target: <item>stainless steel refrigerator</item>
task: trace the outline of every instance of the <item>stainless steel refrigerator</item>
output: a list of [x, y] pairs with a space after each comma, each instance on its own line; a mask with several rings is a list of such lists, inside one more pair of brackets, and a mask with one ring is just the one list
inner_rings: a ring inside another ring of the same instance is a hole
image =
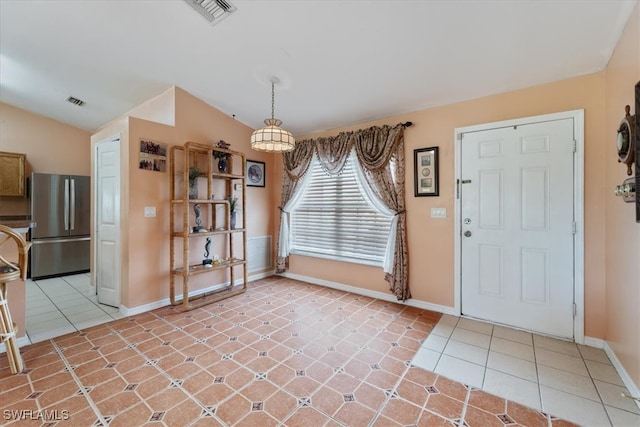
[[85, 176], [33, 173], [30, 177], [30, 196], [32, 220], [37, 224], [31, 231], [30, 274], [33, 279], [65, 275], [89, 270], [90, 264], [90, 177]]

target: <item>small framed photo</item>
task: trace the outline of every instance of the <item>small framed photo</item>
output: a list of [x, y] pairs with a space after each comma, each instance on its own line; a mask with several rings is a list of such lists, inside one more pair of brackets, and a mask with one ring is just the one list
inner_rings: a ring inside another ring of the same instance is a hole
[[140, 143], [139, 168], [145, 170], [157, 171], [162, 172], [166, 172], [167, 160], [167, 144], [150, 140], [140, 139]]
[[246, 186], [265, 187], [265, 163], [258, 161], [246, 160]]
[[414, 149], [414, 194], [416, 197], [421, 196], [439, 196], [438, 161], [438, 147], [429, 147], [429, 148]]

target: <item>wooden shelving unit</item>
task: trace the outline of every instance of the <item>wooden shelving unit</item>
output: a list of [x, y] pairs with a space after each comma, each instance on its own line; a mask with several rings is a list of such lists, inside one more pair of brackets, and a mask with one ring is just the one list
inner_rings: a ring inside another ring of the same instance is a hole
[[[212, 144], [187, 142], [182, 146], [172, 146], [170, 150], [171, 197], [170, 218], [170, 302], [175, 306], [182, 304], [186, 311], [245, 292], [247, 287], [245, 209], [245, 174], [246, 160], [243, 153], [218, 147]], [[192, 276], [223, 272], [227, 272], [228, 281], [221, 284], [213, 283], [206, 289], [215, 288], [191, 297], [190, 280]], [[189, 198], [189, 168], [196, 165], [208, 182], [204, 198]], [[192, 254], [194, 247], [203, 247], [207, 237], [212, 239], [210, 256], [217, 253], [220, 257], [206, 266], [202, 261], [194, 261]], [[242, 224], [242, 228], [231, 228], [230, 203], [226, 198], [238, 191], [238, 184], [242, 190], [237, 203], [242, 209], [236, 209], [237, 220]], [[214, 150], [229, 155], [227, 172], [220, 172], [213, 154]], [[202, 230], [194, 233], [195, 219], [194, 207], [196, 204], [200, 205]], [[236, 248], [240, 242], [233, 238], [241, 233], [241, 249]], [[182, 282], [182, 290], [176, 290], [177, 282]], [[236, 278], [238, 269], [242, 270], [241, 277]], [[224, 211], [224, 215], [217, 215], [220, 208]], [[234, 166], [238, 169], [240, 173], [234, 173]], [[223, 194], [214, 194], [215, 189]], [[182, 254], [175, 254], [181, 248]]]

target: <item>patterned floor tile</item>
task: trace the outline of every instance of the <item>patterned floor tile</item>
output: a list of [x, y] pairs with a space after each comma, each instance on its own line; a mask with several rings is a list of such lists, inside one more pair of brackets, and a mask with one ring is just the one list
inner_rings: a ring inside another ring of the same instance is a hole
[[[188, 312], [171, 306], [94, 327], [22, 348], [27, 370], [20, 375], [11, 375], [7, 367], [0, 366], [0, 391], [5, 397], [0, 404], [1, 410], [37, 410], [44, 407], [69, 412], [71, 425], [157, 425], [316, 426], [367, 426], [508, 425], [511, 421], [525, 425], [561, 425], [562, 421], [410, 365], [410, 361], [438, 322], [441, 314], [273, 276], [252, 283], [247, 293]], [[2, 421], [8, 424], [20, 422], [14, 419]]]

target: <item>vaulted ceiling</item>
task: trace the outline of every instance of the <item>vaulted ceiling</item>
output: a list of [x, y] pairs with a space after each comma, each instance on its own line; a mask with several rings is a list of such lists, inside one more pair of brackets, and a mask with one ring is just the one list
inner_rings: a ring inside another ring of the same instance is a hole
[[[262, 120], [271, 116], [271, 76], [281, 79], [275, 94], [275, 116], [284, 121], [283, 127], [297, 135], [362, 122], [600, 71], [604, 69], [629, 16], [637, 0], [537, 1], [459, 1], [347, 0], [267, 1], [230, 0], [238, 10], [213, 26], [183, 0], [76, 1], [70, 0], [26, 1], [0, 0], [0, 101], [91, 131], [171, 87], [175, 84], [254, 129], [262, 126]], [[82, 108], [64, 101], [69, 95], [86, 101]]]

